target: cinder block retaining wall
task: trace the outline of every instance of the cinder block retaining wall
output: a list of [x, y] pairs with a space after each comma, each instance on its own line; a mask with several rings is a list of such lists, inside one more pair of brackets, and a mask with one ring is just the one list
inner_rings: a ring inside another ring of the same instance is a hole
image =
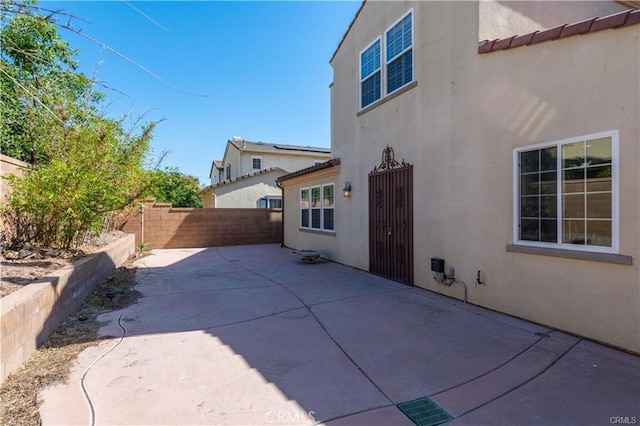
[[104, 279], [112, 273], [113, 269], [120, 266], [135, 250], [135, 242], [134, 235], [127, 235], [95, 253], [34, 282], [0, 300], [1, 326], [0, 342], [1, 382], [12, 372], [17, 370], [23, 363], [57, 328], [74, 310], [78, 308], [90, 291]]
[[123, 230], [136, 235], [136, 244], [144, 241], [150, 249], [173, 248], [194, 248], [220, 246], [277, 243], [282, 242], [282, 210], [278, 209], [216, 208], [173, 208], [171, 204], [150, 202], [144, 201], [144, 215], [139, 211], [129, 218]]

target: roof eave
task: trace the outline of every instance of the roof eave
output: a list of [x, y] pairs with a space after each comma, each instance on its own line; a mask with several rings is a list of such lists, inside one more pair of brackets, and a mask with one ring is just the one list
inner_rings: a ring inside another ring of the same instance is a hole
[[290, 172], [279, 167], [272, 167], [268, 169], [264, 169], [253, 172], [243, 175], [227, 180], [218, 183], [204, 188], [201, 192], [205, 191], [209, 189], [213, 189], [224, 186], [260, 175], [269, 173], [276, 172], [284, 173], [285, 175]]
[[342, 45], [351, 29], [359, 15], [365, 4], [367, 0], [363, 0], [362, 3], [356, 13], [350, 24], [339, 43], [332, 56], [329, 62], [331, 64]]
[[546, 30], [536, 31], [520, 36], [514, 36], [501, 39], [489, 40], [479, 41], [477, 49], [478, 54], [483, 54], [546, 42], [584, 34], [593, 33], [608, 29], [617, 29], [630, 26], [635, 25], [640, 23], [640, 9], [630, 9], [624, 11], [602, 17], [595, 17], [574, 23], [557, 26]]
[[287, 174], [276, 179], [277, 183], [309, 174], [322, 170], [340, 165], [340, 158], [334, 158], [322, 163], [303, 169]]

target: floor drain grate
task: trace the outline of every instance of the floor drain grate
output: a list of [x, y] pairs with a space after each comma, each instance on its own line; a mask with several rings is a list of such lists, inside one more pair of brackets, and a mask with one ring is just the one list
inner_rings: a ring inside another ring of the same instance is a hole
[[450, 415], [430, 399], [426, 397], [410, 401], [397, 404], [397, 407], [418, 426], [433, 426], [445, 423], [453, 419]]

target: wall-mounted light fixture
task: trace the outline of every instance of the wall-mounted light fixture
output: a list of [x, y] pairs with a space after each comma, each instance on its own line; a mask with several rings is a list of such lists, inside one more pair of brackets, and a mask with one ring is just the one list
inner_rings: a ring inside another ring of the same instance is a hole
[[346, 181], [348, 182], [345, 182], [345, 185], [343, 189], [343, 196], [346, 197], [350, 197], [351, 195], [351, 190], [352, 190], [350, 182]]

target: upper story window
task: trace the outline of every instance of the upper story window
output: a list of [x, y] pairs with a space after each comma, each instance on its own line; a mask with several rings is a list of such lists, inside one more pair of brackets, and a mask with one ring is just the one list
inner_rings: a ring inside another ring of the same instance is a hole
[[230, 180], [231, 178], [231, 164], [227, 164], [226, 167], [226, 180]]
[[514, 149], [514, 194], [517, 200], [514, 204], [514, 239], [518, 244], [578, 250], [615, 253], [618, 249], [618, 131], [612, 131], [526, 147]]
[[393, 92], [413, 80], [413, 59], [412, 55], [413, 35], [413, 15], [411, 11], [385, 32], [386, 44], [386, 63], [387, 93]]
[[255, 170], [261, 170], [262, 168], [262, 157], [258, 156], [252, 156], [252, 169]]
[[374, 103], [384, 97], [392, 93], [413, 81], [413, 10], [411, 10], [384, 32], [383, 36], [377, 38], [360, 53], [360, 110]]
[[379, 37], [368, 47], [360, 54], [360, 72], [361, 108], [363, 108], [381, 98], [381, 41]]

